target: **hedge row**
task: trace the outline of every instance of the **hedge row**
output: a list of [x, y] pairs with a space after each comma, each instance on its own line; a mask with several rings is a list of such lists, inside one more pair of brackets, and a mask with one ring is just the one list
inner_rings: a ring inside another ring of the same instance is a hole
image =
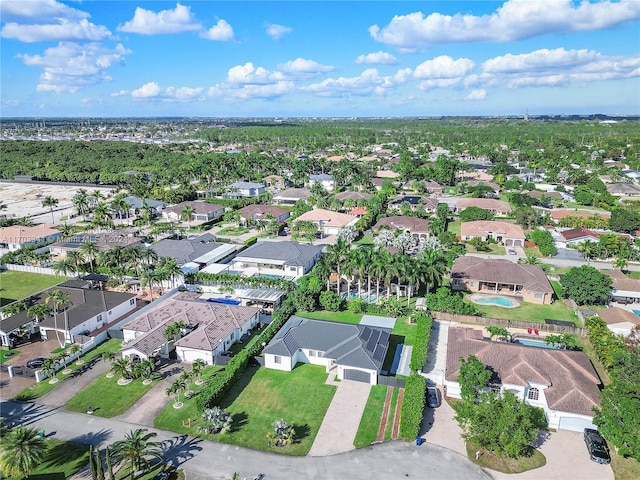
[[413, 440], [419, 435], [421, 426], [423, 419], [423, 413], [425, 405], [426, 378], [421, 375], [413, 372], [406, 381], [403, 400], [401, 408], [401, 416], [399, 432], [400, 437], [406, 440]]
[[242, 350], [231, 359], [225, 368], [211, 379], [196, 400], [198, 409], [203, 412], [205, 408], [210, 408], [220, 405], [220, 402], [229, 389], [235, 384], [243, 373], [248, 363], [249, 358], [260, 353], [262, 347], [262, 343], [268, 343], [289, 318], [296, 310], [288, 299], [283, 302], [281, 307], [273, 314], [272, 321], [263, 331], [255, 342], [248, 348]]
[[432, 318], [430, 314], [425, 312], [421, 312], [413, 316], [417, 324], [415, 333], [415, 337], [410, 362], [410, 367], [412, 371], [417, 371], [423, 368], [426, 362], [428, 350], [428, 346], [430, 339], [432, 324]]

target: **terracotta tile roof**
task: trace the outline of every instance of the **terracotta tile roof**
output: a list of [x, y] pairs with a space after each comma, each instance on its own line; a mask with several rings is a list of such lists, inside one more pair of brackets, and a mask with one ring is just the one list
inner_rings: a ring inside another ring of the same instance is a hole
[[356, 221], [357, 217], [350, 215], [323, 209], [314, 209], [303, 214], [296, 218], [293, 223], [300, 221], [323, 222], [323, 226], [328, 227], [343, 227], [350, 223]]
[[524, 290], [534, 292], [553, 293], [553, 289], [550, 283], [541, 267], [534, 265], [519, 264], [503, 259], [489, 259], [480, 257], [468, 256], [462, 256], [457, 258], [451, 270], [451, 278], [456, 279], [475, 280], [488, 282], [509, 283], [522, 285]]
[[470, 222], [463, 222], [461, 225], [461, 235], [466, 236], [478, 236], [483, 237], [487, 235], [487, 233], [491, 232], [493, 237], [497, 236], [504, 236], [510, 238], [521, 239], [525, 239], [525, 234], [522, 228], [518, 225], [510, 222], [494, 221], [472, 221]]
[[508, 203], [500, 200], [495, 199], [479, 198], [464, 198], [466, 199], [461, 199], [456, 202], [456, 209], [459, 211], [463, 210], [468, 207], [473, 206], [502, 213], [507, 213], [512, 211], [513, 209]]
[[381, 219], [375, 224], [374, 229], [379, 229], [382, 227], [388, 227], [392, 229], [400, 229], [407, 230], [413, 233], [426, 233], [430, 232], [428, 220], [416, 217], [402, 216], [389, 216]]
[[599, 388], [600, 380], [588, 357], [582, 352], [577, 351], [546, 349], [502, 342], [493, 342], [482, 337], [482, 331], [463, 327], [449, 327], [445, 378], [450, 381], [456, 381], [459, 375], [460, 357], [465, 358], [473, 354], [484, 364], [496, 372], [502, 383], [523, 386], [534, 384], [548, 385], [544, 392], [549, 409], [593, 416], [592, 408], [599, 406]]
[[13, 243], [15, 244], [31, 242], [54, 235], [61, 236], [61, 231], [54, 228], [54, 224], [38, 224], [40, 225], [28, 226], [23, 226], [17, 225], [0, 228], [0, 243]]
[[550, 213], [551, 218], [555, 220], [559, 220], [568, 216], [578, 217], [585, 218], [589, 218], [595, 215], [606, 219], [610, 217], [610, 213], [600, 213], [581, 211], [575, 211], [564, 209], [560, 209], [556, 210], [552, 210]]

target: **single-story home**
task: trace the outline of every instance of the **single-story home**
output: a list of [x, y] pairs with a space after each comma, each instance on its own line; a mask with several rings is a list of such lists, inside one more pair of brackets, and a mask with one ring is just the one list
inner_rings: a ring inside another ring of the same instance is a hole
[[636, 302], [640, 302], [640, 280], [627, 277], [624, 273], [619, 270], [601, 270], [601, 272], [609, 276], [612, 280], [612, 285], [611, 298], [615, 301]]
[[313, 195], [307, 189], [301, 188], [293, 188], [284, 190], [274, 195], [272, 199], [273, 203], [279, 205], [288, 205], [290, 206], [295, 205], [296, 202], [300, 200], [305, 202]]
[[142, 238], [138, 236], [138, 230], [130, 227], [109, 232], [97, 233], [87, 233], [79, 234], [74, 236], [52, 244], [49, 246], [49, 250], [52, 255], [65, 255], [70, 251], [77, 251], [83, 242], [91, 242], [95, 243], [100, 251], [110, 250], [116, 247], [133, 247], [142, 244]]
[[358, 219], [356, 216], [328, 210], [324, 209], [313, 209], [301, 215], [293, 220], [292, 225], [299, 221], [309, 221], [317, 225], [324, 235], [334, 235], [338, 234], [340, 230], [348, 225], [355, 225]]
[[497, 392], [509, 391], [528, 404], [544, 409], [548, 422], [549, 428], [581, 432], [586, 428], [593, 428], [594, 407], [599, 407], [599, 388], [601, 381], [588, 357], [581, 351], [560, 350], [521, 345], [514, 343], [492, 341], [483, 335], [483, 330], [463, 327], [449, 327], [448, 334], [445, 377], [446, 395], [456, 398], [461, 398], [458, 378], [460, 371], [461, 359], [473, 355], [494, 372], [489, 388]]
[[337, 379], [360, 381], [376, 386], [389, 345], [391, 329], [357, 324], [351, 324], [292, 316], [264, 349], [265, 367], [290, 372], [298, 362], [324, 366], [327, 373], [335, 372]]
[[62, 232], [54, 228], [54, 224], [41, 224], [32, 226], [25, 226], [17, 225], [0, 228], [0, 249], [6, 249], [10, 251], [15, 251], [21, 248], [55, 241], [62, 237]]
[[500, 186], [496, 183], [485, 180], [475, 179], [466, 180], [468, 187], [473, 188], [481, 186], [486, 187], [492, 190], [496, 196], [500, 190]]
[[[155, 200], [138, 198], [140, 197], [127, 196], [121, 199], [129, 205], [129, 209], [126, 213], [126, 218], [139, 216], [140, 210], [146, 207], [150, 208], [154, 216], [159, 216], [162, 214], [162, 210], [168, 206], [167, 202]], [[118, 217], [118, 212], [116, 212], [115, 217]]]
[[268, 175], [263, 178], [263, 182], [266, 188], [273, 189], [277, 189], [277, 190], [285, 188], [286, 184], [285, 180], [282, 176], [278, 175]]
[[355, 202], [362, 201], [367, 202], [375, 196], [372, 194], [356, 191], [345, 191], [337, 194], [334, 197], [342, 202], [348, 200], [357, 201]]
[[177, 222], [181, 221], [182, 212], [183, 212], [187, 206], [191, 208], [191, 221], [201, 222], [205, 222], [216, 219], [224, 215], [226, 207], [213, 204], [200, 200], [195, 201], [186, 201], [165, 208], [162, 212], [162, 217], [171, 222]]
[[501, 200], [485, 198], [464, 198], [456, 201], [455, 206], [455, 212], [459, 213], [465, 209], [472, 206], [487, 210], [493, 213], [497, 216], [507, 216], [512, 212], [513, 208], [508, 203]]
[[[152, 308], [136, 316], [123, 326], [124, 341], [121, 351], [123, 357], [137, 357], [144, 360], [157, 355], [168, 357], [170, 351], [175, 347], [177, 358], [181, 361], [192, 362], [200, 358], [207, 364], [214, 364], [216, 356], [222, 355], [233, 344], [239, 341], [259, 323], [259, 308], [218, 303], [199, 299], [200, 294], [193, 292], [178, 292], [173, 295], [154, 304]], [[181, 333], [180, 339], [175, 340], [166, 338], [165, 333], [166, 327], [175, 322], [184, 322], [187, 326]]]
[[555, 243], [560, 248], [564, 248], [568, 246], [575, 246], [587, 241], [597, 242], [599, 238], [599, 234], [588, 229], [582, 227], [565, 230], [559, 232], [560, 240]]
[[431, 234], [429, 227], [429, 221], [418, 217], [398, 216], [389, 216], [380, 219], [374, 226], [373, 229], [377, 231], [381, 229], [387, 228], [394, 231], [399, 230], [403, 232], [409, 232], [417, 243], [422, 240], [426, 240]]
[[400, 194], [393, 200], [388, 203], [388, 208], [392, 210], [400, 211], [403, 204], [407, 204], [412, 211], [415, 211], [418, 206], [422, 205], [426, 212], [432, 213], [435, 212], [439, 203], [437, 199], [435, 198], [417, 195], [412, 195]]
[[259, 275], [277, 276], [293, 280], [309, 272], [319, 259], [324, 246], [304, 244], [292, 241], [259, 241], [253, 245], [247, 248], [234, 258], [230, 270], [248, 276]]
[[607, 213], [599, 213], [583, 211], [563, 209], [554, 209], [549, 212], [550, 217], [556, 222], [566, 217], [572, 217], [589, 218], [595, 216], [608, 220], [611, 214]]
[[472, 221], [461, 223], [461, 239], [467, 241], [477, 237], [484, 241], [490, 238], [509, 247], [524, 247], [525, 239], [525, 234], [522, 228], [518, 225], [514, 223], [499, 221]]
[[552, 303], [554, 291], [544, 271], [540, 266], [515, 263], [505, 259], [489, 259], [481, 257], [467, 256], [462, 256], [457, 258], [451, 270], [451, 289], [456, 290], [462, 290], [480, 293], [522, 297], [523, 301], [538, 304], [548, 304]]
[[167, 257], [174, 258], [185, 274], [195, 272], [208, 265], [227, 260], [235, 254], [236, 250], [236, 246], [232, 244], [228, 244], [216, 243], [216, 236], [206, 233], [192, 239], [164, 239], [156, 243], [152, 244], [150, 248], [160, 257]]
[[436, 196], [440, 195], [443, 191], [443, 187], [438, 183], [432, 180], [425, 182], [425, 186], [427, 193], [432, 194]]
[[268, 205], [258, 204], [252, 204], [244, 207], [239, 210], [241, 219], [245, 221], [256, 221], [265, 220], [270, 215], [274, 219], [281, 222], [285, 221], [290, 215], [290, 211], [285, 209]]
[[310, 189], [316, 183], [321, 185], [327, 192], [331, 192], [335, 190], [336, 184], [334, 177], [328, 174], [323, 173], [321, 174], [309, 175], [309, 180], [306, 186]]
[[226, 189], [225, 197], [232, 198], [247, 198], [260, 196], [266, 192], [265, 186], [260, 183], [248, 182], [240, 181], [234, 183], [227, 186]]
[[611, 183], [606, 185], [607, 190], [611, 195], [619, 197], [634, 198], [634, 199], [640, 197], [640, 185], [634, 182], [626, 182], [624, 183]]
[[625, 336], [628, 336], [633, 328], [640, 324], [640, 316], [633, 312], [617, 307], [610, 307], [612, 308], [600, 309], [595, 311], [600, 318], [607, 324], [608, 329], [617, 334]]

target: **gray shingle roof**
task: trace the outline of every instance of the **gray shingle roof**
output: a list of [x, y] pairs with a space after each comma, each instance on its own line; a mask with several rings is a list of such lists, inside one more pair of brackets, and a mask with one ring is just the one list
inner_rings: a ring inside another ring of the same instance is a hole
[[284, 261], [288, 265], [295, 265], [302, 266], [306, 265], [322, 251], [323, 246], [309, 245], [291, 241], [278, 241], [274, 242], [268, 241], [260, 241], [242, 252], [236, 257], [236, 261], [241, 261], [245, 258], [256, 258], [260, 259]]
[[165, 239], [153, 244], [150, 248], [157, 253], [158, 257], [167, 256], [176, 259], [179, 265], [183, 265], [196, 259], [222, 246], [222, 244], [215, 243], [216, 237], [208, 232], [194, 239], [185, 239], [179, 240]]

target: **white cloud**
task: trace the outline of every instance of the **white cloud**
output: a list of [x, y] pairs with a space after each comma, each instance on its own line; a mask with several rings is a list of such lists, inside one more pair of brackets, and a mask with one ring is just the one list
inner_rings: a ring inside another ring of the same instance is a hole
[[370, 64], [391, 65], [399, 63], [396, 57], [386, 52], [379, 51], [377, 52], [358, 56], [355, 61], [356, 64]]
[[202, 92], [203, 88], [199, 87], [195, 88], [187, 87], [178, 87], [180, 88], [172, 87], [167, 87], [164, 93], [165, 97], [177, 100], [190, 100], [195, 98], [199, 96]]
[[414, 73], [415, 78], [422, 79], [450, 79], [464, 76], [472, 70], [475, 64], [470, 59], [464, 58], [460, 58], [456, 60], [449, 56], [443, 55], [424, 62], [416, 67]]
[[132, 96], [135, 98], [146, 98], [157, 97], [161, 92], [161, 88], [157, 82], [150, 82], [145, 84], [141, 88], [137, 89], [132, 92]]
[[91, 17], [88, 13], [70, 7], [64, 4], [54, 0], [5, 0], [0, 3], [0, 16], [3, 22], [22, 22], [27, 21], [27, 23], [47, 23], [54, 19], [80, 20]]
[[360, 75], [353, 77], [348, 77], [330, 78], [318, 83], [307, 86], [300, 87], [300, 90], [310, 92], [318, 96], [327, 97], [362, 96], [366, 96], [374, 94], [379, 95], [384, 95], [391, 91], [395, 86], [406, 81], [407, 76], [405, 71], [398, 72], [397, 76], [380, 76], [377, 69], [371, 68], [363, 71]]
[[286, 26], [275, 24], [269, 24], [266, 29], [266, 33], [274, 40], [278, 41], [279, 40], [292, 31], [292, 28]]
[[16, 23], [7, 23], [1, 30], [0, 35], [4, 38], [15, 39], [24, 42], [58, 41], [69, 40], [81, 40], [98, 41], [110, 37], [111, 33], [105, 26], [98, 26], [85, 19], [76, 22], [60, 19], [58, 24], [44, 24], [28, 25]]
[[157, 82], [148, 82], [138, 89], [134, 90], [131, 94], [132, 97], [139, 100], [156, 100], [164, 102], [183, 101], [187, 101], [195, 99], [203, 92], [203, 88], [179, 87], [178, 88], [170, 86], [163, 89]]
[[111, 93], [110, 96], [111, 97], [118, 97], [127, 95], [130, 93], [129, 90], [119, 90], [119, 91]]
[[468, 94], [466, 98], [469, 100], [481, 100], [485, 99], [487, 91], [483, 89], [476, 89], [474, 90], [473, 90]]
[[544, 49], [518, 55], [508, 54], [485, 61], [482, 65], [482, 71], [480, 75], [471, 76], [466, 79], [466, 84], [470, 86], [493, 86], [502, 85], [511, 88], [562, 86], [566, 86], [574, 82], [590, 82], [630, 78], [640, 76], [640, 55], [625, 57], [607, 57], [596, 51], [583, 49], [577, 50], [567, 50], [561, 48], [552, 50]]
[[219, 19], [216, 25], [213, 26], [206, 31], [201, 34], [201, 37], [207, 39], [215, 41], [228, 41], [234, 39], [234, 34], [233, 29], [229, 23], [223, 19]]
[[314, 61], [301, 58], [299, 58], [277, 65], [277, 71], [285, 77], [289, 79], [306, 79], [315, 77], [334, 70], [334, 66], [323, 65]]
[[286, 93], [292, 93], [295, 88], [294, 82], [281, 80], [270, 84], [239, 84], [235, 85], [223, 84], [216, 85], [210, 88], [208, 92], [209, 96], [222, 98], [226, 101], [233, 100], [248, 100], [256, 98], [261, 99], [274, 99], [280, 97]]
[[571, 0], [508, 0], [492, 14], [480, 16], [465, 14], [446, 15], [438, 13], [432, 13], [426, 16], [421, 12], [394, 16], [387, 26], [372, 25], [368, 31], [374, 40], [393, 46], [404, 51], [416, 51], [437, 44], [477, 42], [505, 42], [521, 40], [553, 33], [600, 30], [636, 20], [640, 18], [640, 3], [636, 0], [604, 1], [593, 3], [582, 1], [578, 6]]
[[138, 7], [136, 8], [133, 19], [118, 26], [117, 30], [124, 32], [135, 33], [146, 35], [173, 34], [194, 31], [198, 31], [202, 29], [202, 25], [198, 22], [188, 6], [184, 6], [177, 2], [175, 9], [171, 10], [163, 10], [157, 13]]
[[69, 42], [60, 42], [57, 46], [46, 49], [43, 55], [18, 55], [27, 66], [42, 67], [44, 70], [37, 87], [37, 91], [74, 92], [81, 88], [112, 80], [106, 72], [107, 69], [116, 64], [120, 64], [131, 51], [119, 44], [112, 50], [97, 43], [80, 44]]
[[230, 84], [235, 84], [239, 85], [248, 84], [268, 84], [276, 82], [282, 78], [279, 74], [270, 72], [266, 69], [262, 67], [255, 68], [253, 62], [249, 62], [244, 65], [238, 65], [230, 68], [227, 74], [226, 82]]

